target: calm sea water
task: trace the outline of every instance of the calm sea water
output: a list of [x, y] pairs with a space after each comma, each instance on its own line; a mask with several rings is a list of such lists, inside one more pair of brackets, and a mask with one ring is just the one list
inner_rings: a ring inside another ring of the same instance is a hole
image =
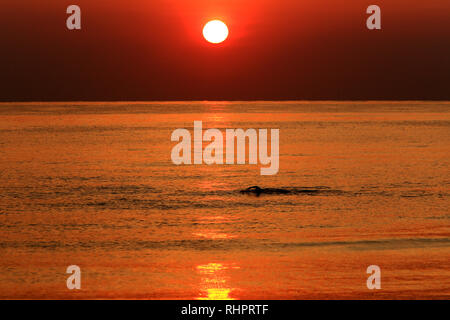
[[[179, 103], [61, 103], [0, 104], [0, 298], [245, 299], [450, 298], [450, 102], [353, 102], [183, 102]], [[172, 131], [178, 128], [192, 129], [194, 120], [202, 120], [205, 128], [280, 128], [280, 172], [274, 176], [260, 176], [260, 167], [251, 165], [175, 166], [170, 159]], [[238, 191], [253, 185], [276, 188], [314, 187], [321, 191], [316, 194], [262, 195], [258, 197], [242, 194]], [[66, 287], [66, 267], [77, 264], [82, 269], [82, 290], [70, 292]], [[366, 267], [377, 264], [381, 269], [381, 290], [368, 291]]]

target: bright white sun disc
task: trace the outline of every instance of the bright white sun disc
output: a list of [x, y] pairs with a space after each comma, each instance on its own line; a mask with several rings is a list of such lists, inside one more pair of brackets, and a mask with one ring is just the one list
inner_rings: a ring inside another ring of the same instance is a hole
[[209, 22], [204, 26], [203, 31], [204, 38], [209, 42], [215, 44], [220, 43], [227, 39], [229, 32], [227, 27], [226, 24], [219, 20], [214, 20]]

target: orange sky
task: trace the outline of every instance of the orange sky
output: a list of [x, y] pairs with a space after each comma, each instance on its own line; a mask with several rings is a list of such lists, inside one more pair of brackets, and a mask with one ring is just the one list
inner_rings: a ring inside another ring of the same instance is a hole
[[[0, 55], [0, 81], [1, 87], [0, 100], [129, 100], [236, 99], [450, 99], [450, 2], [446, 0], [413, 1], [323, 0], [128, 0], [81, 0], [69, 1], [39, 0], [3, 0], [0, 15], [0, 37], [2, 44]], [[228, 40], [220, 46], [214, 46], [204, 41], [201, 34], [202, 26], [211, 19], [220, 19], [227, 23], [231, 33]], [[69, 31], [65, 28], [66, 6], [77, 3], [82, 9], [82, 31]], [[372, 4], [378, 4], [382, 9], [382, 31], [368, 31], [365, 26], [365, 9]]]

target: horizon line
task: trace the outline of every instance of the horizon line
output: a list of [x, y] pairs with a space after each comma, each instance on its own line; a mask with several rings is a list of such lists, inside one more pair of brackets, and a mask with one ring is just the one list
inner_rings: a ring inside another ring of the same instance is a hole
[[317, 99], [291, 100], [265, 100], [261, 99], [247, 100], [234, 99], [226, 100], [196, 100], [191, 100], [34, 100], [20, 100], [0, 101], [0, 105], [4, 104], [49, 103], [190, 103], [213, 103], [236, 102], [252, 103], [253, 102], [278, 102], [282, 103], [299, 102], [319, 103], [322, 102], [343, 102], [341, 103], [350, 102], [368, 103], [373, 102], [386, 102], [384, 103], [393, 102], [441, 102], [443, 103], [450, 102], [450, 100], [432, 99], [420, 100], [422, 99], [400, 99], [396, 100], [388, 99], [355, 99], [341, 100], [325, 99], [321, 100]]

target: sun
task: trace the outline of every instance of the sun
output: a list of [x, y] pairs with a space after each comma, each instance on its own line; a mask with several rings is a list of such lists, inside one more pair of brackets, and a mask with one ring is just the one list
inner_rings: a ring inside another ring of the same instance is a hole
[[221, 43], [227, 39], [229, 33], [228, 28], [225, 23], [219, 20], [213, 20], [209, 22], [204, 26], [203, 31], [203, 35], [206, 40], [211, 43], [216, 44]]

